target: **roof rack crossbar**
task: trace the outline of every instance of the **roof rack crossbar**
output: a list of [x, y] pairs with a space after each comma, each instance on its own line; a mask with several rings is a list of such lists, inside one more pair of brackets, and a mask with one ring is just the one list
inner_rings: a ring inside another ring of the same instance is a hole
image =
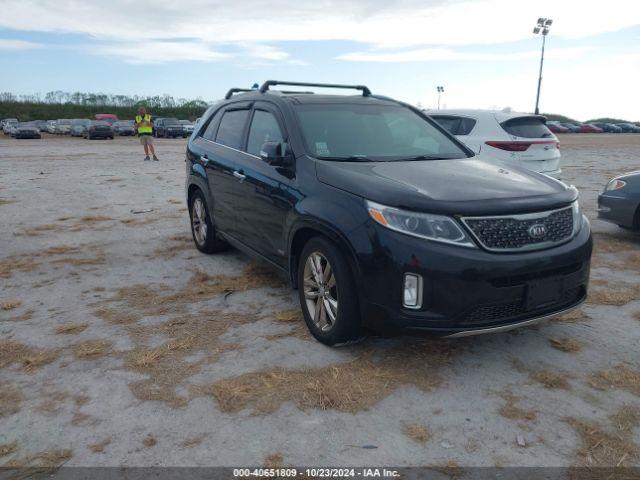
[[292, 82], [287, 81], [267, 80], [262, 85], [259, 92], [264, 93], [269, 90], [269, 86], [281, 85], [294, 86], [313, 87], [332, 88], [349, 89], [353, 89], [362, 91], [362, 96], [371, 96], [371, 91], [367, 86], [361, 85], [328, 84], [320, 83]]
[[225, 98], [226, 99], [228, 99], [232, 97], [234, 93], [245, 92], [250, 92], [255, 90], [243, 88], [232, 88], [226, 93]]

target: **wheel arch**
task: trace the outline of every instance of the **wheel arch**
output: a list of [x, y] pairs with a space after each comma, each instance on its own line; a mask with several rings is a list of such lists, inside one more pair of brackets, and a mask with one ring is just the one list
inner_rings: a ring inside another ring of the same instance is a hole
[[310, 239], [319, 236], [325, 237], [336, 244], [346, 257], [355, 280], [357, 282], [361, 275], [355, 253], [350, 243], [345, 236], [334, 228], [319, 221], [311, 220], [306, 220], [296, 225], [291, 231], [288, 250], [289, 254], [288, 266], [291, 285], [294, 290], [298, 288], [297, 282], [299, 258], [303, 248]]

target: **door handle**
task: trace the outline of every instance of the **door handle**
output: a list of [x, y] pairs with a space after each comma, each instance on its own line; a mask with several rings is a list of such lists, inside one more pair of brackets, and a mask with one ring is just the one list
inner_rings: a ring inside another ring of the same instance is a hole
[[246, 175], [245, 175], [239, 171], [234, 171], [233, 174], [233, 176], [239, 180], [241, 184], [246, 178]]
[[208, 165], [209, 161], [210, 161], [205, 154], [200, 157], [200, 159], [205, 166]]

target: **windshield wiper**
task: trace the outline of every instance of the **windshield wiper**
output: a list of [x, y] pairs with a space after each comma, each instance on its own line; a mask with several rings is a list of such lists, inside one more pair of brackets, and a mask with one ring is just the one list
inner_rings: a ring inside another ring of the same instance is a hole
[[365, 156], [354, 155], [352, 156], [346, 156], [342, 157], [338, 156], [319, 156], [316, 158], [323, 160], [337, 161], [352, 162], [371, 162], [375, 161]]
[[449, 157], [445, 157], [432, 155], [420, 155], [412, 157], [400, 158], [393, 161], [412, 161], [431, 160], [436, 160], [449, 159]]

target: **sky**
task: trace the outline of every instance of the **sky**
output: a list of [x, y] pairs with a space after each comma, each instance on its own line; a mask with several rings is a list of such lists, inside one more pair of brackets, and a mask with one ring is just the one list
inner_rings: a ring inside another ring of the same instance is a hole
[[607, 116], [640, 121], [640, 1], [636, 0], [297, 0], [106, 0], [0, 0], [0, 90], [20, 94], [44, 93], [54, 90], [146, 95], [168, 94], [178, 98], [217, 100], [231, 87], [247, 87], [268, 79], [334, 83], [365, 84], [374, 92], [435, 109], [438, 101], [436, 86], [444, 86], [441, 103], [445, 108], [511, 108], [517, 111], [534, 110], [542, 37], [532, 31], [539, 16], [554, 19], [546, 43], [540, 111], [564, 114], [579, 120]]

